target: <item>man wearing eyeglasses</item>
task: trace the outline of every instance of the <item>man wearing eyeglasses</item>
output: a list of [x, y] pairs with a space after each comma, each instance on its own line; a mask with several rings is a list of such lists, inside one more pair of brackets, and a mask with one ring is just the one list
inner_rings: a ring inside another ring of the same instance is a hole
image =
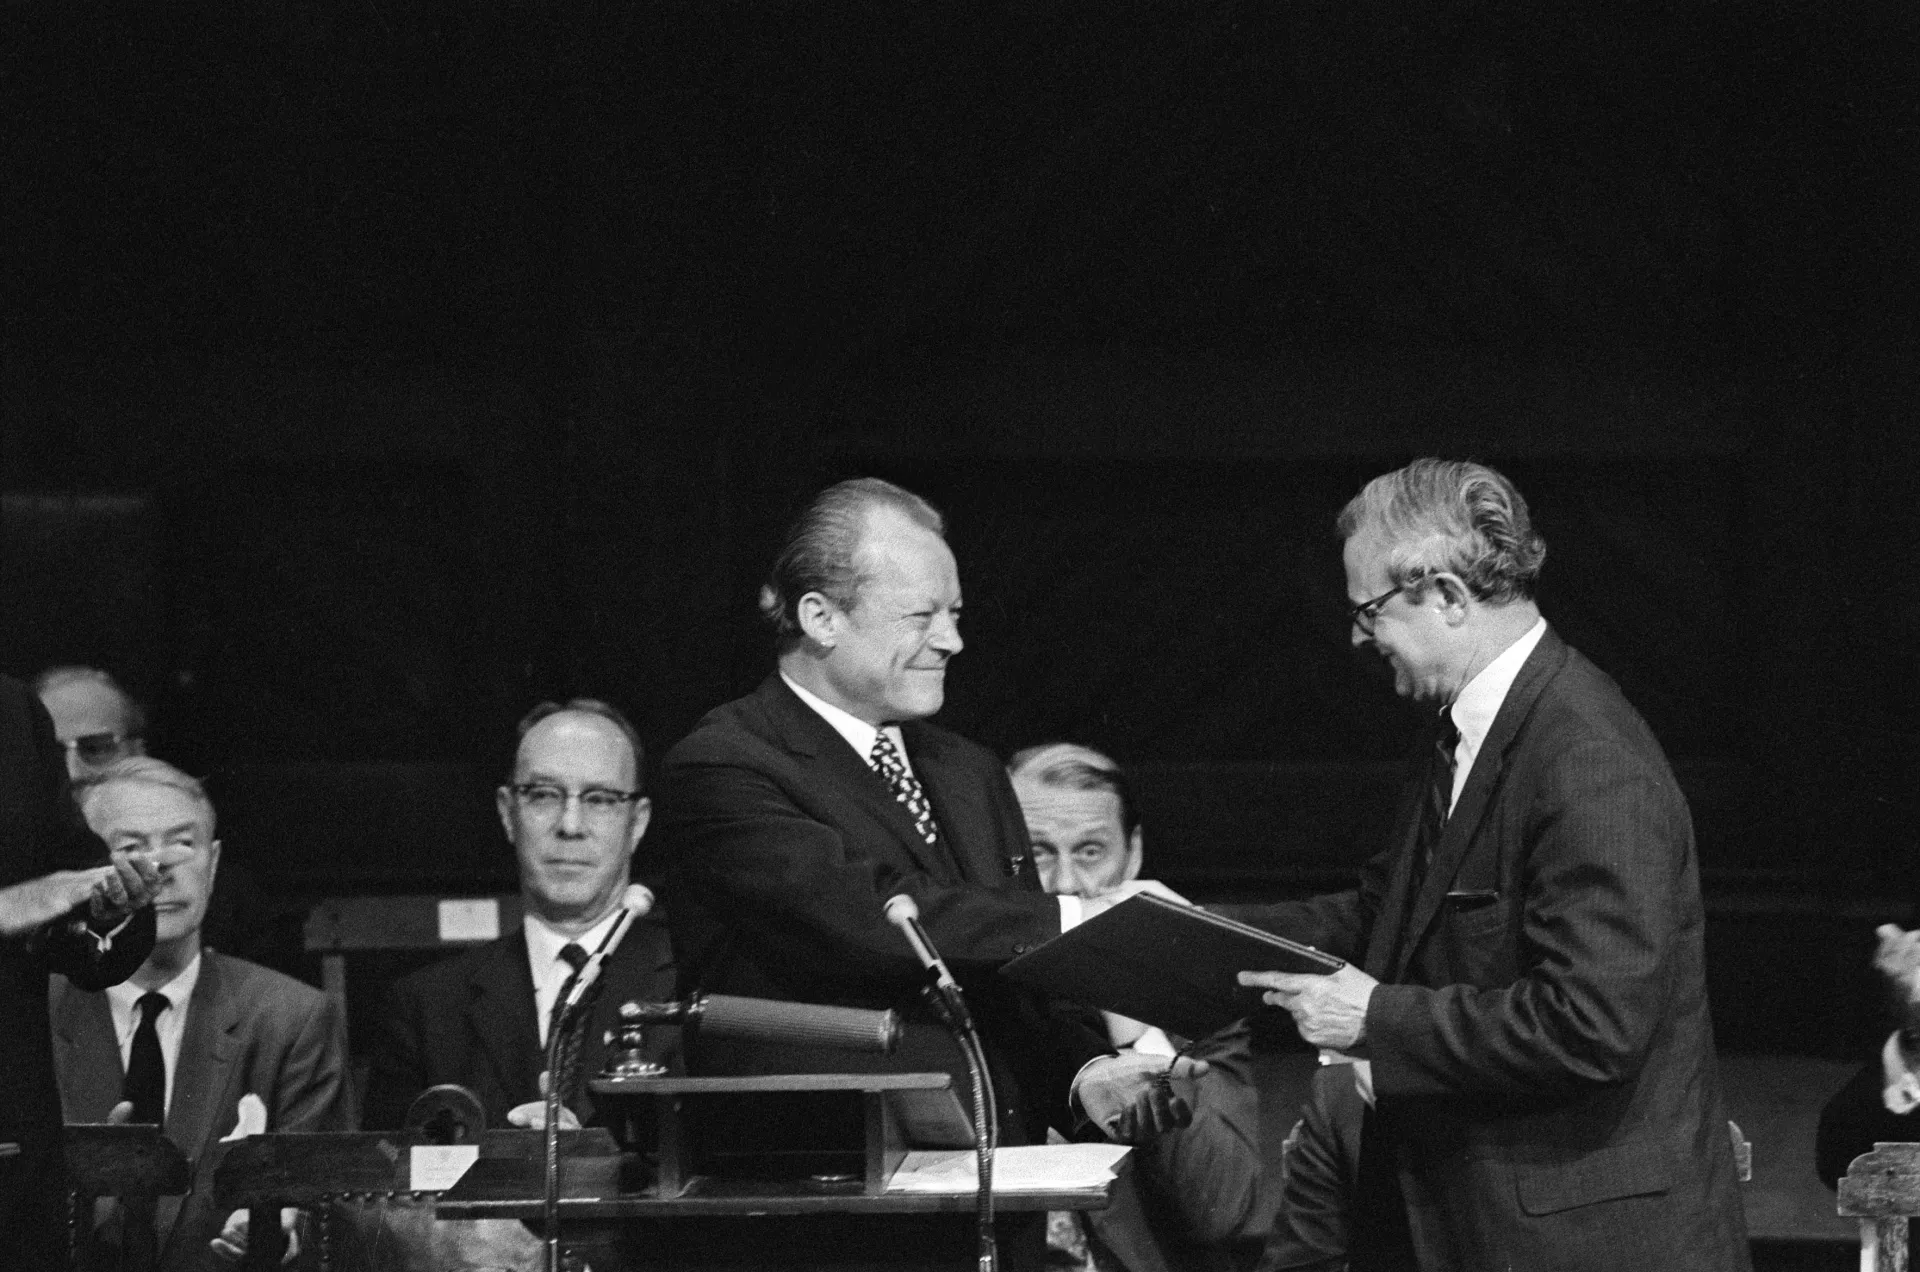
[[[1545, 550], [1519, 491], [1502, 475], [1479, 464], [1422, 460], [1372, 481], [1340, 515], [1353, 644], [1376, 652], [1391, 668], [1397, 693], [1436, 713], [1421, 738], [1391, 841], [1362, 871], [1359, 891], [1271, 907], [1260, 922], [1351, 960], [1329, 976], [1244, 971], [1239, 978], [1291, 1013], [1307, 1042], [1350, 1059], [1363, 1108], [1348, 1254], [1351, 1269], [1633, 1268], [1642, 1272], [1739, 1272], [1750, 1264], [1708, 1013], [1697, 862], [1688, 810], [1657, 740], [1612, 680], [1550, 630], [1533, 597]], [[1308, 1250], [1287, 1258], [1269, 1249], [1270, 1267], [1330, 1266]]]
[[[524, 718], [510, 778], [496, 793], [497, 811], [518, 863], [524, 915], [520, 930], [396, 982], [390, 991], [371, 1063], [364, 1124], [373, 1129], [401, 1126], [411, 1100], [430, 1086], [455, 1082], [479, 1095], [490, 1126], [537, 1125], [544, 1116], [542, 1077], [549, 1026], [577, 965], [603, 947], [615, 928], [631, 877], [632, 857], [649, 823], [650, 803], [640, 790], [643, 754], [638, 736], [618, 710], [598, 700], [576, 699], [562, 705], [545, 702]], [[586, 1082], [604, 1062], [606, 1031], [614, 1025], [619, 1004], [630, 999], [664, 1000], [673, 996], [674, 972], [665, 926], [642, 916], [606, 958], [601, 996], [592, 1021], [584, 1027], [577, 1061], [561, 1074], [564, 1125], [591, 1123], [594, 1114]], [[656, 1058], [670, 1063], [678, 1046], [672, 1030], [655, 1030], [648, 1040]]]
[[53, 720], [56, 738], [64, 750], [69, 776], [76, 781], [101, 771], [119, 759], [145, 755], [145, 714], [140, 705], [106, 671], [88, 666], [70, 665], [49, 668], [34, 678], [33, 688]]

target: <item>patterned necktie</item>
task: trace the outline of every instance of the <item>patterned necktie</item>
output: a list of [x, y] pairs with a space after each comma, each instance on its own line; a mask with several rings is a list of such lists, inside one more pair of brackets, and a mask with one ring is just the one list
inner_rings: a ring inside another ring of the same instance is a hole
[[163, 1125], [166, 1087], [165, 1062], [157, 1034], [156, 1022], [159, 1014], [172, 1005], [165, 994], [150, 991], [140, 997], [136, 1004], [142, 1015], [134, 1033], [122, 1096], [133, 1104], [131, 1122]]
[[869, 758], [870, 766], [886, 780], [896, 799], [909, 813], [918, 832], [929, 846], [939, 846], [940, 834], [929, 802], [919, 782], [906, 767], [898, 750], [885, 730], [881, 729], [877, 733]]

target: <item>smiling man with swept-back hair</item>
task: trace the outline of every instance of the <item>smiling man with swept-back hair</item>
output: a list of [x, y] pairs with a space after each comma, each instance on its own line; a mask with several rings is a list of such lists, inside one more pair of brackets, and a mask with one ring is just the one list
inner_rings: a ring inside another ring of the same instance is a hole
[[[1052, 1124], [1072, 1128], [1071, 1089], [1097, 1124], [1116, 1130], [1176, 1114], [1149, 1079], [1169, 1067], [1166, 1057], [1112, 1057], [1095, 1020], [1055, 1011], [996, 974], [998, 967], [1120, 896], [1050, 898], [1037, 886], [1021, 811], [994, 754], [928, 720], [942, 707], [950, 661], [962, 651], [960, 578], [941, 515], [919, 496], [884, 481], [863, 477], [821, 491], [793, 521], [762, 591], [761, 610], [773, 632], [777, 667], [753, 693], [712, 710], [668, 755], [662, 774], [657, 844], [684, 990], [902, 1010], [906, 1039], [888, 1068], [947, 1070], [969, 1089], [959, 1049], [918, 998], [923, 975], [910, 946], [882, 912], [889, 897], [909, 895], [968, 995], [1000, 1087], [1005, 1142], [1033, 1142]], [[845, 1055], [701, 1039], [688, 1067], [707, 1072], [764, 1073], [849, 1064]]]

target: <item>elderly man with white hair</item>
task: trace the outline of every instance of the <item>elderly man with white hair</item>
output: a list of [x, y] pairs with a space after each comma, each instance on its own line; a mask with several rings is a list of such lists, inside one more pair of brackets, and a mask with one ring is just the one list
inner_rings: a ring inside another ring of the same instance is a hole
[[[190, 1195], [159, 1199], [154, 1218], [161, 1272], [210, 1268], [245, 1249], [245, 1214], [218, 1214], [212, 1203], [214, 1173], [225, 1142], [259, 1131], [346, 1131], [354, 1125], [343, 1019], [332, 999], [295, 979], [203, 946], [202, 927], [221, 855], [213, 805], [198, 781], [162, 760], [139, 756], [117, 760], [81, 785], [81, 806], [89, 824], [112, 850], [164, 858], [155, 899], [158, 932], [150, 955], [126, 983], [95, 992], [56, 980], [49, 993], [55, 1061], [66, 1120], [156, 1122], [185, 1155], [194, 1171]], [[102, 1240], [116, 1244], [124, 1217], [108, 1206], [100, 1224]]]

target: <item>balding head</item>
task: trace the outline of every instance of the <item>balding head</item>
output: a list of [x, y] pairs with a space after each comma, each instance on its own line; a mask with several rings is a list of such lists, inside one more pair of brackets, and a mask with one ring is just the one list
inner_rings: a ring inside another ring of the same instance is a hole
[[120, 759], [145, 754], [142, 737], [145, 727], [144, 711], [106, 671], [86, 666], [61, 666], [48, 669], [35, 678], [33, 688], [52, 719], [56, 736], [65, 750], [69, 776], [77, 780], [98, 772]]
[[532, 912], [557, 929], [574, 935], [585, 931], [616, 906], [630, 878], [630, 861], [650, 818], [650, 803], [640, 795], [637, 742], [623, 718], [602, 703], [538, 709], [524, 726], [511, 778], [497, 793], [497, 806], [504, 830], [515, 849], [525, 903]]

